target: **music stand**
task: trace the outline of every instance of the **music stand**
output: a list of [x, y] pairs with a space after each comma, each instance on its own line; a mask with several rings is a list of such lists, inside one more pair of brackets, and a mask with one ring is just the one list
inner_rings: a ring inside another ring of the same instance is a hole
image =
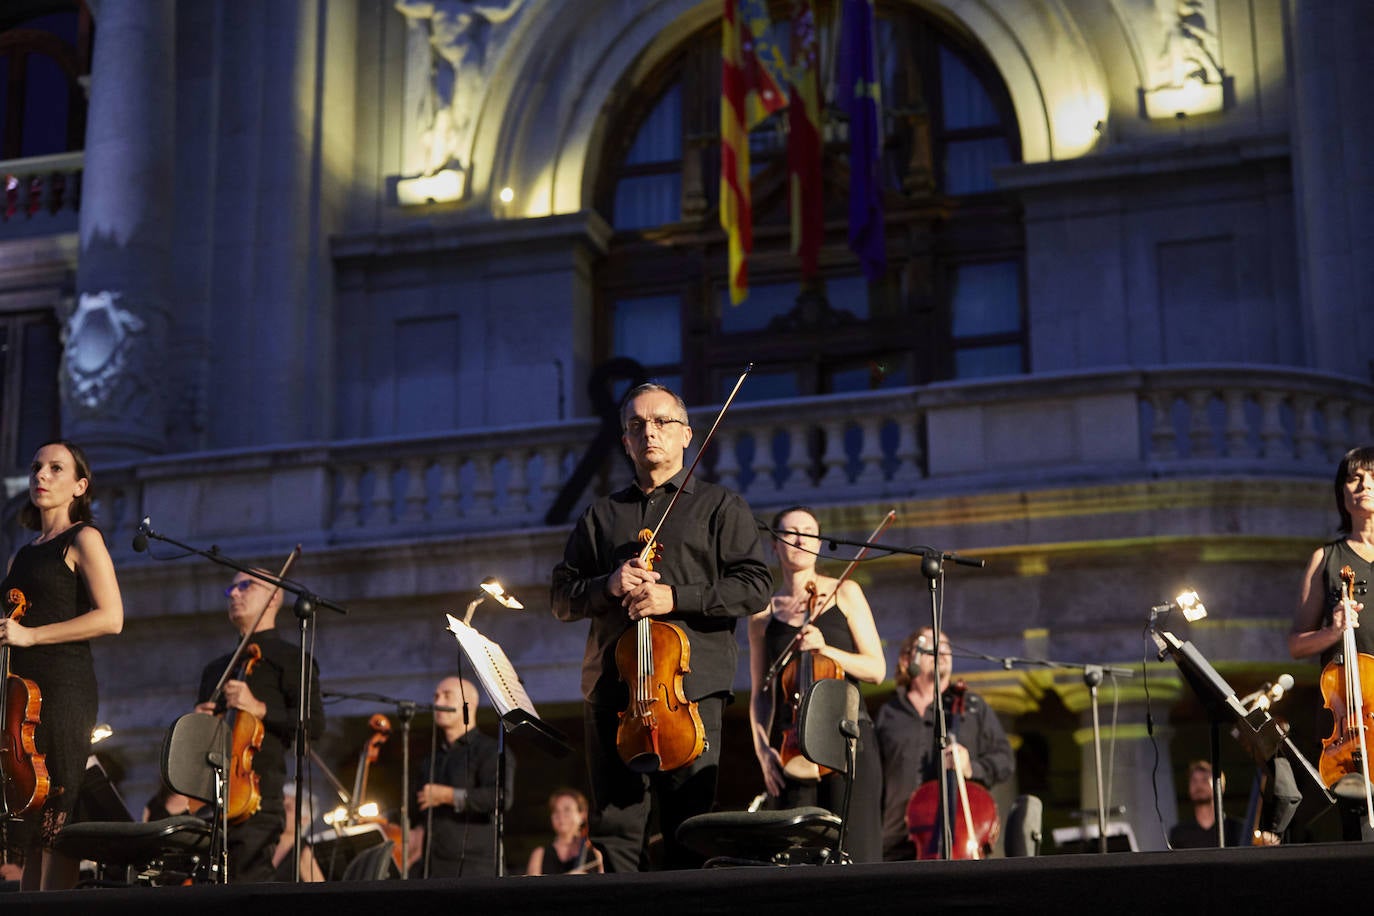
[[559, 757], [566, 756], [572, 750], [559, 731], [541, 720], [521, 681], [501, 648], [464, 622], [448, 613], [449, 631], [453, 633], [474, 671], [481, 687], [500, 717], [500, 728], [498, 732], [498, 767], [495, 810], [493, 814], [493, 825], [495, 833], [495, 877], [505, 877], [505, 858], [503, 844], [506, 771], [506, 733], [527, 735], [547, 752]]
[[1312, 778], [1303, 779], [1308, 788], [1316, 785], [1332, 804], [1334, 800], [1306, 761], [1288, 739], [1278, 722], [1263, 707], [1248, 711], [1239, 700], [1234, 690], [1191, 642], [1180, 640], [1170, 632], [1152, 629], [1150, 634], [1159, 650], [1158, 658], [1162, 661], [1166, 655], [1171, 657], [1206, 709], [1210, 722], [1210, 747], [1213, 782], [1213, 798], [1218, 846], [1224, 846], [1224, 831], [1221, 799], [1222, 773], [1220, 765], [1220, 729], [1223, 723], [1233, 726], [1242, 745], [1249, 750], [1256, 763], [1262, 765], [1282, 749], [1290, 762], [1300, 761], [1302, 765], [1295, 767], [1295, 774], [1304, 769]]

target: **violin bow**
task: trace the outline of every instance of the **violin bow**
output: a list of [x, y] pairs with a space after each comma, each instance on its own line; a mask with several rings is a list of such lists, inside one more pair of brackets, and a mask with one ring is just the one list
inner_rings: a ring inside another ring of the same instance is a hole
[[889, 511], [869, 536], [838, 578], [831, 593], [816, 599], [811, 614], [785, 649], [775, 661], [765, 676], [762, 691], [768, 692], [775, 678], [791, 659], [801, 639], [802, 632], [828, 604], [831, 598], [836, 595], [841, 587], [861, 560], [871, 548], [871, 544], [895, 519], [895, 509]]
[[[683, 480], [683, 486], [691, 478], [699, 462], [704, 454], [721, 421], [733, 402], [745, 379], [754, 367], [751, 361], [737, 380], [730, 394], [718, 413], [711, 427], [688, 468]], [[672, 511], [684, 487], [678, 487], [674, 492], [668, 505], [645, 545], [639, 556], [641, 562], [648, 563], [653, 554], [657, 536]]]
[[242, 655], [275, 595], [281, 590], [281, 582], [294, 562], [301, 554], [302, 548], [299, 542], [289, 554], [272, 584], [272, 588], [255, 618], [252, 625], [243, 636], [218, 682], [208, 702], [218, 703], [224, 686]]

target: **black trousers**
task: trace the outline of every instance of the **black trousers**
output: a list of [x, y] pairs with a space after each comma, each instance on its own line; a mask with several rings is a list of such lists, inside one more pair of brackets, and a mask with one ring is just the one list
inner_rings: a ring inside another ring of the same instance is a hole
[[241, 824], [229, 826], [228, 835], [228, 850], [230, 883], [260, 883], [274, 880], [276, 870], [272, 862], [272, 856], [285, 824], [284, 804], [280, 799], [270, 800], [264, 799], [260, 810]]
[[663, 867], [669, 869], [698, 868], [704, 859], [677, 843], [677, 827], [689, 817], [710, 811], [714, 805], [719, 763], [724, 697], [718, 694], [698, 701], [698, 711], [705, 729], [707, 748], [695, 762], [668, 773], [640, 774], [628, 769], [615, 748], [620, 709], [589, 705], [584, 708], [588, 771], [593, 792], [593, 814], [590, 825], [591, 841], [603, 850], [607, 872], [631, 872], [647, 869], [650, 818], [656, 801], [663, 840]]

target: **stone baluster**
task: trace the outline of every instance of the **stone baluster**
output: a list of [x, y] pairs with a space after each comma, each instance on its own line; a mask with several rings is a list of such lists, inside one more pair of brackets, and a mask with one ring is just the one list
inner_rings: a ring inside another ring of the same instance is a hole
[[1258, 397], [1261, 408], [1261, 422], [1260, 433], [1262, 445], [1262, 456], [1272, 462], [1292, 458], [1292, 451], [1286, 446], [1286, 437], [1282, 421], [1282, 411], [1285, 395], [1276, 391], [1262, 391]]
[[876, 415], [869, 415], [860, 419], [861, 445], [859, 457], [861, 467], [855, 482], [859, 484], [874, 485], [882, 484], [884, 478], [882, 469], [883, 455], [881, 441], [881, 433], [884, 417]]
[[1150, 432], [1151, 459], [1162, 461], [1175, 460], [1178, 456], [1176, 438], [1172, 420], [1172, 409], [1175, 393], [1167, 391], [1151, 391], [1148, 396], [1153, 415], [1153, 421]]
[[1225, 408], [1226, 419], [1224, 432], [1226, 455], [1229, 459], [1235, 460], [1244, 457], [1252, 457], [1252, 451], [1248, 448], [1249, 430], [1246, 416], [1247, 398], [1245, 390], [1236, 388], [1226, 390], [1222, 397]]
[[1310, 395], [1298, 395], [1293, 398], [1295, 431], [1295, 453], [1301, 463], [1324, 461], [1317, 426], [1317, 414], [1316, 399]]
[[1359, 443], [1369, 442], [1374, 433], [1374, 407], [1361, 402], [1353, 402], [1349, 410], [1350, 430], [1350, 448]]
[[715, 478], [717, 483], [729, 489], [743, 493], [740, 483], [739, 465], [737, 455], [738, 441], [739, 437], [737, 432], [732, 430], [718, 429], [716, 436], [716, 445]]
[[394, 523], [394, 501], [392, 476], [393, 464], [385, 459], [367, 463], [374, 482], [370, 501], [369, 526], [375, 529], [388, 527]]
[[362, 467], [354, 463], [347, 463], [338, 467], [336, 471], [339, 482], [339, 494], [336, 501], [336, 509], [333, 527], [337, 529], [355, 529], [362, 526], [361, 509], [360, 482]]
[[821, 460], [822, 470], [819, 486], [825, 488], [839, 489], [848, 486], [846, 467], [848, 457], [844, 448], [845, 430], [845, 423], [841, 420], [825, 422], [822, 426], [825, 444]]
[[510, 469], [507, 491], [507, 514], [514, 516], [527, 516], [533, 509], [529, 502], [530, 485], [529, 478], [529, 466], [530, 456], [526, 449], [518, 448], [512, 451], [508, 458]]
[[1212, 392], [1205, 389], [1194, 389], [1185, 394], [1189, 412], [1189, 451], [1191, 459], [1214, 457], [1216, 453], [1209, 413]]
[[407, 523], [419, 523], [425, 521], [425, 508], [427, 501], [426, 483], [427, 459], [420, 457], [405, 459], [402, 465], [405, 469], [406, 481], [401, 520]]
[[1327, 399], [1322, 406], [1323, 428], [1323, 448], [1327, 461], [1337, 464], [1348, 447], [1345, 443], [1349, 441], [1346, 422], [1349, 404], [1345, 400], [1332, 397]]
[[811, 490], [814, 484], [811, 478], [811, 458], [809, 453], [808, 426], [802, 423], [794, 423], [785, 427], [789, 443], [787, 453], [786, 466], [788, 470], [785, 485], [789, 490]]
[[461, 490], [459, 477], [461, 464], [461, 456], [450, 452], [445, 452], [437, 460], [439, 472], [438, 504], [435, 516], [440, 519], [458, 519], [461, 515], [461, 506], [460, 502]]
[[561, 459], [563, 452], [559, 445], [540, 447], [538, 454], [542, 466], [540, 479], [538, 508], [540, 512], [546, 512], [553, 503], [561, 489], [563, 480]]
[[492, 456], [489, 452], [483, 451], [475, 453], [472, 459], [472, 466], [474, 474], [472, 509], [471, 515], [480, 518], [487, 518], [496, 514]]
[[893, 477], [893, 483], [913, 483], [925, 477], [922, 466], [923, 458], [919, 442], [918, 429], [920, 417], [914, 413], [910, 415], [900, 414], [896, 417], [898, 428], [898, 440], [895, 456], [898, 462]]

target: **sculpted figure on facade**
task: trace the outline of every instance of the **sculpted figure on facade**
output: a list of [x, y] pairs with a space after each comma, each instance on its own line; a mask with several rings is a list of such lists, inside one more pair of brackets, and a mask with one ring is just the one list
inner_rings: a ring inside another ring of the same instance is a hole
[[476, 121], [493, 67], [524, 6], [524, 0], [396, 0], [396, 9], [427, 37], [426, 48], [412, 42], [408, 55], [424, 55], [426, 59], [409, 61], [414, 68], [422, 65], [428, 69], [427, 87], [414, 98], [409, 86], [406, 94], [411, 103], [408, 128], [419, 132], [421, 175], [431, 175], [450, 168], [466, 173], [470, 168], [470, 153]]
[[92, 412], [105, 408], [126, 406], [112, 401], [115, 390], [132, 381], [134, 365], [138, 362], [137, 349], [146, 326], [145, 322], [131, 310], [119, 305], [123, 295], [117, 291], [102, 290], [93, 293], [81, 292], [76, 308], [67, 323], [62, 376], [66, 402]]

